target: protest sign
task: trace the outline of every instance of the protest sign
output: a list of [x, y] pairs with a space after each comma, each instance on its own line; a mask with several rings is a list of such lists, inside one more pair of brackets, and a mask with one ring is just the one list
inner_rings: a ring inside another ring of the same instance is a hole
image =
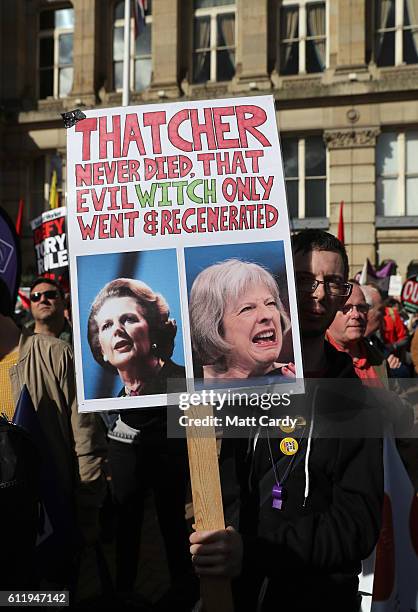
[[68, 267], [68, 260], [66, 230], [66, 207], [60, 207], [43, 213], [30, 222], [33, 233], [37, 270], [38, 276], [45, 276], [59, 280], [66, 274]]
[[401, 300], [404, 308], [409, 312], [414, 313], [418, 313], [418, 274], [417, 276], [413, 276], [407, 279], [403, 286], [401, 296]]
[[[271, 96], [252, 97], [85, 111], [86, 117], [67, 131], [68, 222], [78, 403], [81, 411], [157, 406], [166, 403], [168, 387], [146, 384], [133, 396], [117, 398], [123, 387], [123, 362], [132, 349], [143, 350], [148, 356], [159, 353], [161, 343], [153, 339], [149, 312], [142, 312], [146, 325], [141, 346], [130, 339], [106, 340], [109, 328], [122, 324], [114, 311], [123, 305], [100, 291], [118, 278], [142, 281], [150, 297], [170, 310], [164, 324], [172, 327], [174, 350], [170, 361], [168, 352], [161, 360], [163, 376], [180, 379], [175, 391], [186, 389], [186, 380], [202, 378], [202, 363], [196, 350], [196, 332], [190, 326], [190, 295], [200, 273], [219, 263], [226, 264], [232, 259], [261, 266], [277, 285], [280, 298], [261, 298], [266, 308], [280, 307], [281, 313], [274, 323], [248, 331], [246, 341], [250, 352], [276, 350], [268, 383], [281, 382], [280, 363], [295, 363], [297, 378], [303, 377], [288, 217], [274, 102]], [[119, 281], [118, 290], [131, 296], [132, 281]], [[258, 384], [266, 384], [263, 375]]]
[[398, 297], [401, 295], [402, 287], [402, 277], [399, 275], [392, 275], [389, 277], [389, 281], [388, 296]]

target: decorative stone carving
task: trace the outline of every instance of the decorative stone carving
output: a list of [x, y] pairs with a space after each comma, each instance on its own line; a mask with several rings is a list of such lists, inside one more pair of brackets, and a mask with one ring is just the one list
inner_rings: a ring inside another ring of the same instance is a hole
[[291, 89], [305, 88], [303, 89], [309, 88], [316, 89], [320, 87], [324, 87], [322, 83], [322, 72], [320, 75], [316, 75], [316, 74], [312, 76], [308, 75], [288, 77], [279, 77], [280, 81], [280, 86], [284, 89]]
[[356, 129], [326, 130], [324, 133], [324, 140], [329, 150], [330, 149], [359, 148], [360, 147], [374, 147], [376, 144], [376, 139], [380, 132], [380, 128], [364, 128], [362, 129], [358, 128]]
[[186, 96], [196, 99], [208, 99], [220, 97], [227, 97], [231, 89], [231, 82], [197, 84], [191, 84], [186, 80], [184, 79], [181, 84], [181, 88]]
[[354, 124], [355, 123], [359, 120], [360, 116], [360, 114], [358, 110], [354, 108], [352, 108], [347, 111], [346, 115], [349, 122]]
[[393, 86], [393, 82], [410, 81], [416, 81], [418, 77], [418, 71], [415, 65], [406, 65], [404, 66], [400, 66], [380, 69], [379, 75], [382, 82], [386, 81]]
[[418, 216], [394, 216], [392, 217], [376, 216], [375, 223], [377, 229], [392, 228], [418, 228]]
[[51, 97], [45, 98], [47, 99], [38, 100], [38, 111], [54, 111], [57, 113], [63, 112], [64, 108], [63, 98], [58, 99]]

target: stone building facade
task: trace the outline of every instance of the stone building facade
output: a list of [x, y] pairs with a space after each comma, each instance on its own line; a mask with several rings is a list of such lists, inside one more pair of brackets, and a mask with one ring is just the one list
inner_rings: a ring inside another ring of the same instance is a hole
[[[292, 227], [323, 227], [336, 234], [340, 204], [344, 200], [345, 237], [353, 273], [360, 269], [366, 257], [377, 264], [388, 258], [396, 259], [404, 276], [409, 262], [418, 257], [418, 0], [207, 0], [149, 0], [144, 29], [136, 39], [132, 18], [131, 104], [246, 95], [273, 94], [276, 103], [285, 167], [286, 181]], [[56, 169], [61, 203], [65, 203], [65, 157], [66, 137], [60, 113], [73, 108], [109, 107], [121, 104], [123, 0], [1, 0], [0, 5], [0, 203], [15, 219], [19, 198], [25, 199], [24, 270], [29, 271], [33, 259], [29, 220], [48, 206], [52, 170]]]

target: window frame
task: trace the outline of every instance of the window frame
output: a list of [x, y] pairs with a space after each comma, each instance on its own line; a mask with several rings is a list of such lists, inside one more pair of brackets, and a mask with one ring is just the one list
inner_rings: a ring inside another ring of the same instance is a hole
[[[238, 26], [236, 0], [233, 4], [222, 5], [209, 7], [193, 8], [193, 16], [192, 25], [193, 29], [192, 40], [192, 54], [191, 77], [191, 83], [194, 85], [202, 85], [203, 83], [198, 83], [194, 81], [194, 65], [195, 55], [204, 51], [210, 50], [210, 78], [206, 83], [221, 83], [230, 81], [218, 81], [216, 77], [217, 73], [217, 52], [220, 50], [233, 49], [235, 57], [234, 67], [236, 71], [237, 30]], [[234, 47], [217, 47], [217, 36], [218, 32], [217, 23], [217, 16], [226, 14], [234, 14]], [[194, 31], [195, 20], [204, 17], [210, 17], [210, 41], [208, 49], [204, 48], [200, 49], [195, 48]]]
[[[306, 140], [310, 138], [321, 136], [317, 134], [309, 134], [311, 135], [301, 137], [297, 136], [283, 136], [281, 141], [290, 140], [297, 141], [298, 161], [298, 173], [297, 177], [286, 177], [284, 170], [284, 162], [283, 165], [283, 173], [285, 185], [289, 182], [297, 182], [298, 188], [298, 213], [297, 217], [289, 217], [291, 223], [303, 220], [309, 220], [313, 225], [317, 220], [319, 228], [324, 226], [324, 220], [329, 217], [330, 186], [329, 185], [329, 151], [324, 142], [325, 154], [325, 165], [326, 175], [306, 176]], [[325, 180], [325, 217], [320, 217], [306, 216], [306, 190], [305, 188], [307, 180]], [[287, 197], [287, 189], [286, 191], [286, 199]]]
[[[277, 60], [278, 72], [282, 78], [293, 77], [299, 75], [319, 75], [326, 71], [329, 67], [329, 0], [281, 0], [278, 9], [278, 41]], [[325, 63], [323, 71], [317, 72], [306, 72], [306, 42], [312, 40], [321, 40], [325, 38]], [[325, 32], [324, 36], [308, 36], [307, 31], [307, 5], [312, 5], [315, 4], [325, 4]], [[281, 50], [283, 43], [298, 42], [298, 72], [293, 74], [283, 74], [281, 71]], [[283, 39], [280, 38], [281, 30], [282, 9], [288, 7], [298, 7], [298, 34], [297, 38]]]
[[[135, 72], [136, 62], [142, 60], [147, 59], [151, 59], [151, 70], [152, 68], [152, 22], [153, 24], [152, 14], [145, 15], [145, 22], [147, 26], [149, 25], [151, 29], [151, 47], [149, 55], [136, 55], [135, 32], [135, 16], [131, 12], [130, 23], [130, 64], [129, 68], [130, 72], [130, 92], [133, 94], [141, 94], [149, 88], [149, 84], [146, 88], [138, 90], [135, 87]], [[117, 88], [115, 82], [115, 63], [122, 63], [123, 66], [123, 60], [114, 60], [114, 48], [113, 50], [115, 28], [121, 28], [124, 32], [124, 18], [116, 19], [114, 18], [116, 7], [120, 0], [118, 1], [114, 3], [112, 11], [112, 35], [111, 39], [112, 43], [111, 49], [112, 81], [112, 90], [117, 93], [121, 93], [123, 91], [123, 87]]]
[[[416, 133], [418, 136], [418, 128], [407, 130], [387, 130], [381, 134], [394, 134], [396, 138], [398, 161], [397, 173], [378, 174], [376, 164], [376, 217], [381, 220], [384, 219], [388, 220], [400, 218], [417, 217], [417, 215], [410, 215], [407, 211], [407, 178], [418, 178], [418, 170], [414, 172], [408, 172], [407, 155], [407, 137], [408, 133]], [[396, 209], [396, 215], [391, 215], [383, 214], [383, 210], [378, 209], [380, 203], [378, 200], [378, 189], [379, 179], [386, 179], [396, 179], [396, 201], [398, 205]], [[377, 139], [376, 148], [376, 158], [377, 156], [377, 149], [379, 145], [379, 139]]]
[[[37, 60], [37, 96], [38, 100], [45, 100], [51, 97], [58, 100], [66, 98], [70, 96], [74, 81], [74, 42], [75, 20], [75, 10], [73, 5], [66, 5], [55, 7], [42, 7], [38, 14]], [[40, 17], [42, 12], [51, 12], [55, 14], [58, 10], [71, 9], [74, 15], [74, 25], [70, 27], [60, 26], [45, 30], [40, 30]], [[68, 64], [60, 65], [59, 60], [59, 40], [61, 36], [67, 34], [73, 34], [73, 60], [72, 64]], [[40, 41], [47, 38], [53, 38], [53, 65], [41, 68], [40, 63]], [[40, 96], [40, 78], [41, 72], [52, 69], [53, 71], [53, 89], [52, 94], [42, 98]], [[73, 70], [73, 78], [71, 88], [68, 94], [60, 95], [59, 88], [60, 69], [69, 68], [70, 66]]]
[[[395, 0], [395, 22], [394, 26], [385, 28], [378, 28], [376, 21], [377, 15], [376, 2], [381, 0], [374, 0], [373, 5], [374, 17], [373, 15], [374, 45], [374, 59], [378, 68], [387, 68], [399, 66], [414, 66], [418, 64], [418, 59], [416, 63], [406, 63], [404, 60], [404, 32], [418, 29], [418, 24], [412, 25], [405, 25], [404, 22], [405, 6], [406, 0]], [[379, 34], [389, 33], [394, 32], [394, 64], [380, 66], [377, 62], [377, 38]]]

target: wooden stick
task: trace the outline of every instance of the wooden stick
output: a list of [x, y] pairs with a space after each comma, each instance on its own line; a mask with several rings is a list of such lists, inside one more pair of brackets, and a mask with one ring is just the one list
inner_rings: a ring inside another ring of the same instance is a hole
[[[196, 530], [216, 530], [225, 528], [220, 481], [215, 431], [213, 426], [189, 426], [187, 430], [187, 439], [190, 471], [194, 512], [194, 526]], [[204, 612], [233, 612], [232, 594], [229, 580], [222, 578], [202, 577], [200, 581]], [[202, 419], [207, 417], [210, 423], [213, 416], [213, 408], [208, 404], [195, 407], [190, 407], [188, 411], [188, 417]]]

